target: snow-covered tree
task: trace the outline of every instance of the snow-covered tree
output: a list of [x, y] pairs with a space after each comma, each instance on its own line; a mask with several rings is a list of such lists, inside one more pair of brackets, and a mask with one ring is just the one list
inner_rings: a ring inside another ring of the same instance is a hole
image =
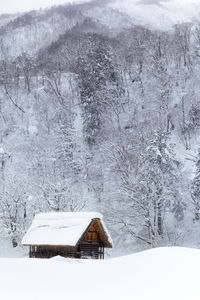
[[194, 219], [195, 221], [199, 221], [200, 219], [200, 149], [198, 149], [198, 153], [196, 161], [196, 171], [195, 176], [192, 182], [191, 189], [191, 195], [194, 207]]
[[154, 138], [150, 140], [148, 145], [141, 155], [136, 170], [121, 169], [122, 186], [122, 190], [125, 194], [125, 202], [127, 207], [124, 211], [124, 217], [121, 216], [121, 222], [133, 237], [150, 245], [158, 245], [163, 239], [167, 239], [168, 229], [168, 219], [171, 214], [178, 221], [182, 220], [184, 215], [183, 212], [184, 207], [179, 194], [179, 175], [180, 171], [178, 162], [175, 158], [172, 150], [168, 144], [168, 133], [160, 130], [154, 134]]
[[[112, 63], [111, 53], [111, 49], [109, 45], [107, 40], [102, 38], [95, 35], [90, 35], [89, 38], [90, 43], [85, 56], [78, 59], [78, 63], [77, 68], [79, 74], [80, 82], [80, 95], [83, 112], [85, 137], [87, 142], [90, 146], [95, 144], [97, 138], [101, 130], [103, 122], [102, 114], [106, 111], [106, 107], [110, 105], [110, 101], [117, 97], [117, 89], [118, 81], [117, 74]], [[111, 93], [113, 93], [113, 97], [109, 97]], [[114, 85], [114, 89], [113, 86], [111, 92], [111, 85]]]

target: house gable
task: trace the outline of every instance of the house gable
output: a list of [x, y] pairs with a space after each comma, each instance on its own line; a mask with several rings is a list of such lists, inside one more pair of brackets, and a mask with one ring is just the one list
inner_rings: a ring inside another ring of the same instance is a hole
[[77, 245], [83, 242], [89, 241], [92, 242], [101, 242], [101, 243], [103, 247], [112, 248], [112, 244], [109, 242], [109, 238], [107, 235], [99, 218], [96, 218], [92, 220], [88, 227], [83, 234], [79, 240], [77, 244]]

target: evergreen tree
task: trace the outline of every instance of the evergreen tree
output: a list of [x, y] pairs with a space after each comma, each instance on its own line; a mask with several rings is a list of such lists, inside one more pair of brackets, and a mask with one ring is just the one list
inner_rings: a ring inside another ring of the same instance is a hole
[[84, 121], [84, 126], [85, 138], [87, 142], [90, 146], [95, 144], [97, 135], [98, 135], [101, 129], [103, 121], [102, 118], [102, 114], [105, 110], [108, 105], [111, 98], [108, 94], [110, 95], [111, 91], [111, 85], [114, 85], [113, 89], [116, 89], [118, 84], [117, 72], [115, 70], [112, 62], [111, 49], [107, 42], [104, 40], [99, 39], [99, 40], [94, 39], [91, 44], [89, 49], [84, 57], [79, 58], [78, 63], [77, 69], [79, 74], [80, 80], [79, 84], [80, 88], [81, 103], [83, 111]]
[[61, 122], [58, 133], [57, 138], [56, 152], [56, 156], [57, 162], [60, 162], [60, 168], [61, 170], [64, 166], [65, 171], [68, 175], [71, 174], [72, 176], [78, 174], [81, 168], [81, 166], [79, 166], [80, 160], [78, 156], [80, 149], [79, 150], [79, 145], [77, 145], [77, 136], [76, 138], [77, 133], [75, 129], [71, 120], [65, 121], [66, 122]]

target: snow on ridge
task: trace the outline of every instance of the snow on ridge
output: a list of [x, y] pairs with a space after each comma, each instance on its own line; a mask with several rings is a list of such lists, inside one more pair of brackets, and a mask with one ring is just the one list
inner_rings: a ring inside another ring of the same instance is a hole
[[42, 213], [38, 214], [35, 216], [35, 220], [58, 220], [65, 219], [63, 220], [70, 219], [88, 219], [93, 220], [91, 219], [97, 218], [101, 219], [103, 218], [102, 214], [101, 214], [97, 212], [52, 212], [48, 213]]

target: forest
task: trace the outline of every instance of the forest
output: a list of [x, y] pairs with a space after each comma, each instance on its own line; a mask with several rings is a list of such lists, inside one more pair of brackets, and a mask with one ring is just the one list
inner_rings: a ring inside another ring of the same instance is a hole
[[136, 24], [125, 14], [107, 6], [104, 2], [94, 1], [92, 3], [65, 5], [22, 14], [0, 16], [0, 201], [0, 239], [3, 243], [7, 240], [13, 248], [21, 247], [21, 240], [36, 213], [54, 211], [97, 211], [103, 214], [114, 241], [113, 254], [125, 254], [135, 251], [161, 246], [181, 246], [200, 247], [200, 97], [200, 22], [188, 22], [176, 24], [169, 30], [160, 30]]

